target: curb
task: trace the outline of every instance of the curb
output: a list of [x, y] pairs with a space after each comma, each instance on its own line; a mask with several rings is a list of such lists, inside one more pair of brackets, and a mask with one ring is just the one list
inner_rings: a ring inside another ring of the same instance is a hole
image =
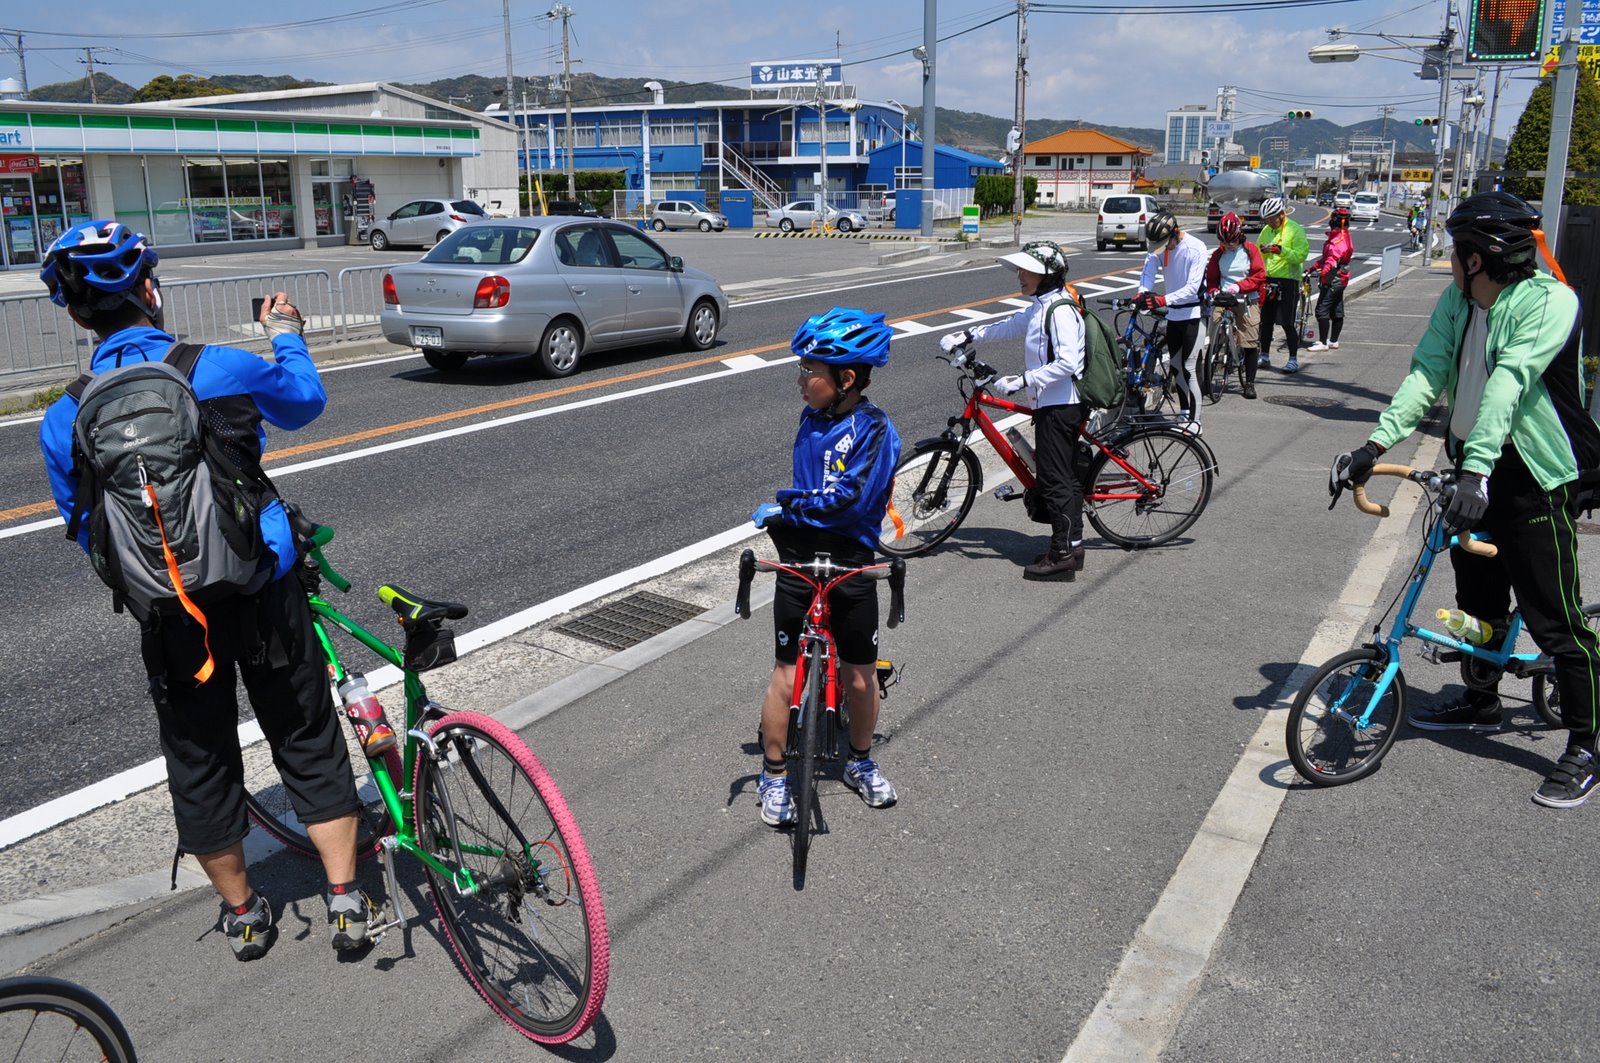
[[818, 238], [841, 239], [886, 240], [901, 240], [905, 241], [921, 239], [920, 235], [912, 234], [883, 233], [864, 231], [840, 232], [802, 231], [797, 229], [792, 231], [756, 232], [751, 235], [756, 239], [767, 238]]

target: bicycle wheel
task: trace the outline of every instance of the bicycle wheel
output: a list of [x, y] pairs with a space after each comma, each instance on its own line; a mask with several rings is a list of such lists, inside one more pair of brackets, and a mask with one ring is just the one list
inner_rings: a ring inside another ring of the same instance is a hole
[[1208, 347], [1200, 368], [1202, 377], [1200, 384], [1201, 393], [1205, 402], [1210, 406], [1219, 402], [1225, 391], [1228, 367], [1227, 361], [1228, 347], [1223, 328], [1214, 331], [1208, 343]]
[[1214, 462], [1204, 446], [1185, 433], [1165, 426], [1140, 428], [1108, 441], [1090, 464], [1087, 477], [1090, 489], [1085, 493], [1085, 515], [1103, 537], [1127, 549], [1158, 545], [1173, 539], [1195, 523], [1208, 502], [1212, 487]]
[[926, 553], [943, 541], [960, 525], [970, 510], [981, 484], [981, 469], [975, 455], [963, 445], [947, 439], [940, 439], [918, 447], [896, 467], [889, 505], [879, 537], [879, 549], [890, 556], [909, 557]]
[[[306, 858], [317, 858], [319, 854], [299, 818], [281, 781], [274, 779], [271, 783], [245, 794], [247, 816], [270, 836], [290, 850]], [[354, 774], [361, 807], [358, 811], [356, 854], [358, 859], [367, 859], [377, 852], [383, 837], [394, 832], [394, 826], [373, 775], [370, 763], [361, 751], [350, 727], [341, 725]], [[397, 789], [404, 786], [402, 760], [397, 749], [384, 755], [384, 762]]]
[[821, 736], [823, 705], [823, 664], [820, 646], [813, 642], [807, 651], [805, 666], [807, 671], [790, 773], [796, 813], [796, 817], [791, 836], [794, 872], [797, 876], [805, 873], [811, 836], [820, 812], [816, 802], [815, 774]]
[[[1333, 786], [1356, 781], [1374, 772], [1397, 738], [1406, 709], [1406, 689], [1403, 675], [1399, 671], [1381, 693], [1376, 686], [1389, 661], [1386, 653], [1369, 645], [1340, 655], [1323, 665], [1297, 693], [1286, 723], [1286, 742], [1293, 765], [1304, 778], [1318, 786]], [[1362, 715], [1376, 693], [1379, 699], [1366, 728], [1357, 728], [1354, 721]]]
[[13, 1046], [6, 1048], [7, 1058], [23, 1061], [35, 1060], [135, 1062], [137, 1056], [125, 1027], [114, 1011], [97, 995], [76, 983], [45, 976], [25, 976], [0, 980], [0, 1045]]
[[[1535, 674], [1532, 683], [1532, 702], [1540, 718], [1550, 727], [1560, 729], [1566, 727], [1561, 708], [1559, 691], [1553, 672]], [[1600, 613], [1600, 603], [1584, 605], [1583, 610], [1586, 622], [1593, 628]]]
[[[525, 1036], [540, 1043], [563, 1044], [582, 1034], [594, 1022], [604, 999], [609, 973], [609, 938], [598, 881], [574, 817], [546, 769], [516, 734], [486, 715], [454, 711], [430, 729], [440, 758], [420, 754], [415, 767], [414, 793], [418, 844], [455, 872], [449, 877], [425, 865], [433, 900], [463, 974], [494, 1011]], [[461, 883], [469, 876], [478, 888], [463, 893]]]

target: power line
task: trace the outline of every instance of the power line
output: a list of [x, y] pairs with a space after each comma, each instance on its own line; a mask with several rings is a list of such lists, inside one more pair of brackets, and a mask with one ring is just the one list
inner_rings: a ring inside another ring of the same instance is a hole
[[1167, 15], [1185, 13], [1218, 13], [1244, 11], [1254, 12], [1363, 3], [1368, 0], [1223, 0], [1219, 2], [1200, 2], [1148, 4], [1113, 4], [1107, 5], [1091, 4], [1041, 3], [1030, 4], [1030, 9], [1037, 12], [1052, 13], [1098, 15], [1132, 14]]
[[[135, 33], [95, 33], [96, 37], [113, 40], [163, 39], [184, 39], [233, 36], [280, 30], [296, 30], [313, 25], [324, 25], [432, 6], [446, 2], [446, 0], [398, 0], [392, 3], [352, 12], [282, 23], [183, 32]], [[21, 33], [30, 35], [56, 37], [83, 37], [87, 34], [26, 29], [0, 28], [0, 32]]]

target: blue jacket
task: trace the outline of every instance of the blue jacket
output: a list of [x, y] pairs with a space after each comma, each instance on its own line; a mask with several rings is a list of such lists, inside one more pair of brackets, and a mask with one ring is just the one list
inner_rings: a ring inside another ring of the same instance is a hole
[[869, 550], [876, 550], [901, 449], [900, 438], [884, 410], [864, 399], [848, 413], [834, 420], [807, 406], [802, 412], [794, 446], [793, 465], [794, 487], [778, 490], [776, 499], [783, 508], [782, 521], [792, 525], [822, 529], [859, 541]]
[[[282, 335], [273, 338], [274, 361], [238, 348], [207, 345], [197, 361], [191, 378], [198, 400], [222, 400], [224, 408], [237, 404], [239, 415], [254, 420], [261, 449], [265, 450], [266, 433], [259, 420], [290, 430], [301, 428], [316, 418], [326, 406], [326, 395], [305, 343], [300, 336]], [[70, 396], [63, 396], [49, 407], [40, 426], [40, 443], [55, 503], [64, 520], [70, 520], [80, 479], [73, 471], [73, 426], [79, 404]], [[134, 361], [160, 361], [175, 341], [173, 336], [151, 327], [135, 327], [118, 331], [100, 344], [93, 354], [89, 370], [98, 374]], [[281, 505], [275, 500], [263, 510], [260, 523], [265, 544], [277, 555], [274, 579], [290, 572], [295, 559], [293, 537]], [[88, 551], [89, 520], [83, 521], [78, 533], [79, 546]]]

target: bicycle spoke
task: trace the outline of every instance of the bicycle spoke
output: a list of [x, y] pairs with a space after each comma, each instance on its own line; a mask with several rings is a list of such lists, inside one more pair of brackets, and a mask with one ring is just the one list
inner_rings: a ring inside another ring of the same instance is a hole
[[1123, 546], [1150, 546], [1169, 541], [1192, 525], [1206, 506], [1211, 491], [1212, 471], [1209, 456], [1202, 446], [1183, 433], [1170, 429], [1143, 429], [1118, 440], [1092, 465], [1090, 490], [1086, 498], [1086, 516], [1102, 535]]

